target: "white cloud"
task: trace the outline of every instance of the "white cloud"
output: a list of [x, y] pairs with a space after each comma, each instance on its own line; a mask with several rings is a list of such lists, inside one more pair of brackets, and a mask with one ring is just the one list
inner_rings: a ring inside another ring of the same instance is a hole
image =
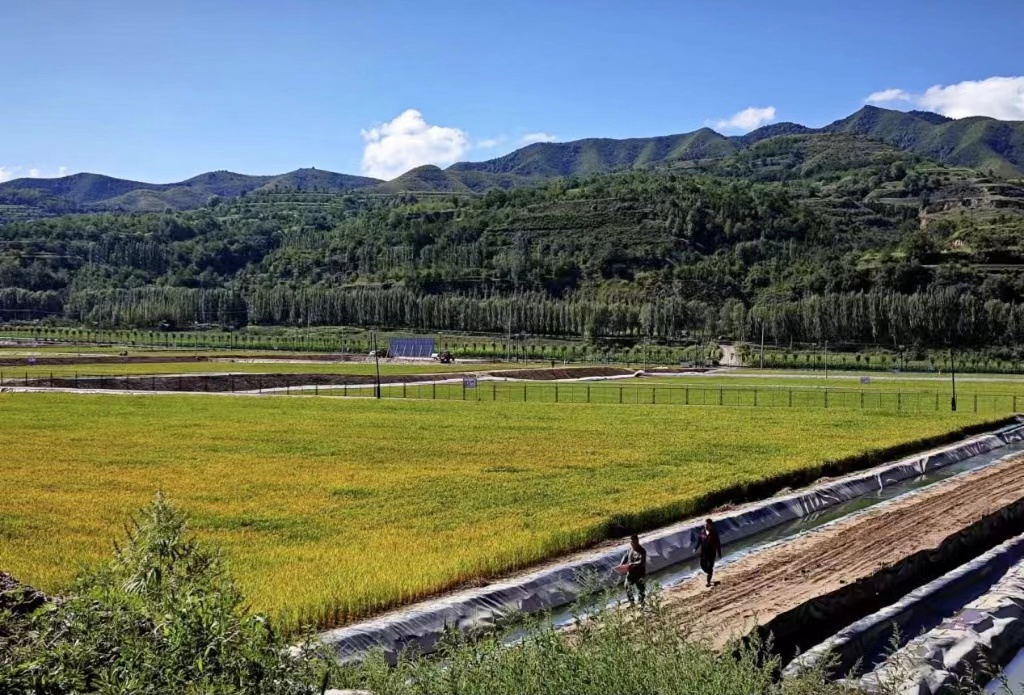
[[873, 104], [884, 103], [894, 101], [907, 101], [911, 100], [911, 95], [902, 89], [892, 88], [872, 93], [863, 101], [868, 104]]
[[66, 176], [70, 170], [65, 166], [60, 166], [56, 173], [49, 173], [42, 169], [37, 167], [9, 166], [0, 166], [0, 183], [12, 180], [18, 178], [53, 178]]
[[498, 146], [506, 141], [506, 137], [502, 136], [479, 140], [474, 145], [474, 149], [491, 149]]
[[419, 110], [408, 109], [392, 120], [360, 132], [365, 142], [362, 165], [363, 172], [369, 176], [390, 180], [415, 167], [427, 164], [446, 166], [458, 161], [470, 148], [470, 139], [462, 129], [427, 124]]
[[536, 132], [532, 133], [529, 133], [523, 136], [520, 140], [521, 144], [526, 145], [536, 143], [548, 143], [557, 141], [557, 136], [545, 132]]
[[747, 132], [755, 129], [774, 120], [776, 115], [776, 110], [774, 106], [762, 107], [749, 107], [735, 114], [728, 119], [714, 122], [714, 127], [719, 130], [730, 130]]
[[915, 106], [953, 118], [963, 118], [971, 116], [987, 116], [1003, 120], [1024, 120], [1024, 76], [1009, 77], [993, 77], [976, 81], [966, 81], [949, 85], [934, 85], [921, 94], [911, 94], [899, 89], [889, 89], [870, 95], [865, 101], [869, 103], [899, 100], [911, 101]]
[[979, 81], [966, 81], [946, 86], [937, 85], [930, 88], [919, 98], [918, 103], [923, 107], [953, 118], [982, 115], [1004, 120], [1024, 120], [1024, 76], [1016, 77], [992, 77]]

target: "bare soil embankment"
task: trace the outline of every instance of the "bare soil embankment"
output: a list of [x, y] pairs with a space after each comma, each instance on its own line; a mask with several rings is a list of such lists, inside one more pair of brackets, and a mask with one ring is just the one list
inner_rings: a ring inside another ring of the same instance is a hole
[[721, 567], [715, 576], [719, 583], [708, 590], [702, 575], [664, 592], [664, 605], [677, 620], [721, 647], [730, 639], [750, 634], [755, 628], [772, 633], [781, 652], [813, 644], [848, 622], [880, 608], [904, 593], [935, 578], [1012, 536], [1024, 527], [1024, 455], [973, 474], [943, 482], [907, 499], [878, 507]]
[[[10, 380], [10, 384], [35, 388], [119, 390], [128, 391], [232, 392], [241, 392], [315, 387], [362, 386], [374, 384], [377, 378], [371, 374], [336, 374], [316, 373], [304, 374], [260, 373], [209, 373], [211, 374], [119, 375], [80, 377], [45, 377]], [[574, 368], [509, 370], [492, 372], [478, 371], [443, 372], [428, 374], [382, 375], [381, 381], [384, 385], [426, 383], [442, 380], [453, 380], [484, 375], [502, 378], [543, 381], [600, 377], [633, 374], [627, 370], [605, 367], [579, 367]]]
[[150, 355], [106, 355], [34, 356], [4, 357], [0, 358], [0, 367], [22, 367], [30, 365], [41, 366], [50, 365], [107, 364], [146, 364], [163, 363], [172, 364], [184, 363], [250, 361], [258, 360], [268, 362], [342, 362], [365, 361], [365, 357], [357, 357], [350, 355], [316, 354], [244, 355], [237, 354], [209, 355], [163, 355], [156, 353]]

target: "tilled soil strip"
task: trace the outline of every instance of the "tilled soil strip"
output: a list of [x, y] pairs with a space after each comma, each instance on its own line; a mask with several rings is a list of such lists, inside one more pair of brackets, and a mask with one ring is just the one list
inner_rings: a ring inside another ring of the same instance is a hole
[[318, 354], [245, 355], [239, 354], [207, 355], [163, 355], [157, 353], [150, 355], [91, 355], [85, 354], [78, 356], [38, 356], [0, 357], [0, 367], [15, 367], [56, 365], [97, 364], [129, 364], [180, 363], [245, 361], [259, 359], [268, 361], [301, 362], [365, 362], [365, 356]]
[[[46, 377], [12, 380], [10, 384], [37, 388], [151, 391], [214, 392], [236, 392], [321, 386], [367, 385], [375, 383], [375, 375], [319, 374], [304, 374], [234, 373], [224, 374], [138, 375], [81, 377]], [[484, 373], [491, 376], [543, 381], [559, 379], [619, 375], [629, 372], [617, 368], [599, 367], [525, 370]], [[431, 382], [441, 379], [447, 380], [478, 376], [482, 372], [444, 372], [431, 374], [385, 375], [381, 383], [392, 384]]]
[[[665, 606], [674, 619], [718, 646], [741, 636], [827, 596], [843, 592], [857, 582], [867, 582], [889, 567], [905, 573], [899, 564], [916, 556], [926, 563], [930, 552], [949, 546], [944, 541], [973, 528], [979, 529], [1005, 508], [1018, 506], [1024, 499], [1024, 455], [969, 475], [940, 483], [901, 502], [886, 504], [723, 566], [715, 573], [716, 586], [706, 589], [703, 574], [665, 591], [662, 597]], [[967, 548], [980, 555], [988, 547]], [[837, 631], [843, 625], [835, 624], [823, 626]], [[992, 540], [992, 546], [1004, 539]]]

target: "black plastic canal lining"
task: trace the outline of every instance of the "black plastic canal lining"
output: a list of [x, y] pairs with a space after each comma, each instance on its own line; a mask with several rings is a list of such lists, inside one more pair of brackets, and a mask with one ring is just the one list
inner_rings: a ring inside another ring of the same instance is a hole
[[1024, 643], [1024, 561], [1017, 561], [986, 592], [943, 620], [939, 625], [915, 638], [886, 659], [878, 668], [853, 681], [846, 682], [865, 692], [907, 695], [954, 695], [965, 692], [963, 680], [975, 683], [993, 668], [1011, 662], [1016, 652]]
[[[1024, 533], [1024, 498], [1003, 508], [948, 536], [937, 548], [919, 551], [867, 577], [806, 602], [796, 608], [781, 614], [756, 629], [758, 637], [764, 640], [771, 636], [775, 650], [786, 664], [799, 653], [805, 652], [833, 635], [837, 626], [846, 626], [894, 604], [911, 592], [953, 571], [1003, 542]], [[992, 565], [987, 587], [981, 566], [969, 582], [966, 577], [947, 597], [952, 604], [962, 606], [973, 597], [980, 595], [1018, 559], [1011, 553]], [[866, 640], [865, 651], [851, 659], [849, 653], [840, 658], [840, 665], [849, 669], [860, 655], [872, 661], [886, 646], [884, 641]], [[923, 627], [937, 624], [945, 616], [941, 604], [935, 603], [932, 611], [916, 614], [918, 631]]]
[[902, 647], [912, 638], [935, 628], [945, 619], [958, 613], [964, 606], [981, 597], [1024, 560], [1024, 535], [1018, 535], [955, 569], [909, 593], [890, 605], [847, 626], [825, 641], [804, 652], [785, 669], [786, 675], [793, 675], [829, 662], [832, 677], [846, 676], [856, 667], [862, 672], [871, 670], [883, 664], [894, 647]]

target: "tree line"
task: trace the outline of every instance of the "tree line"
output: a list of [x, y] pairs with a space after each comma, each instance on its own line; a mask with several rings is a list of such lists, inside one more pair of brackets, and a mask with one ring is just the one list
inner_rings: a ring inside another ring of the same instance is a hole
[[[947, 170], [901, 153], [842, 139], [774, 138], [742, 155], [690, 171], [644, 170], [549, 181], [533, 187], [471, 195], [401, 193], [396, 195], [274, 193], [221, 200], [204, 208], [182, 212], [73, 215], [0, 225], [0, 320], [55, 319], [107, 327], [290, 325], [339, 325], [597, 338], [671, 340], [700, 333], [758, 339], [762, 328], [773, 341], [857, 341], [894, 343], [1015, 340], [1020, 322], [1016, 304], [1024, 292], [1024, 274], [1011, 272], [1024, 223], [1008, 211], [979, 225], [973, 209], [922, 224], [926, 196], [953, 200], [975, 185], [964, 170]], [[995, 229], [999, 230], [999, 264], [984, 255]]]
[[704, 335], [758, 341], [763, 330], [767, 341], [777, 344], [847, 342], [898, 345], [956, 346], [1013, 345], [1024, 341], [1024, 306], [942, 288], [911, 294], [878, 291], [814, 295], [790, 301], [761, 302], [749, 307], [735, 299], [719, 305], [676, 297], [642, 300], [571, 297], [560, 300], [541, 293], [485, 296], [423, 295], [404, 287], [340, 289], [275, 287], [246, 293], [223, 289], [148, 287], [126, 290], [73, 292], [65, 302], [57, 293], [0, 289], [0, 320], [52, 318], [105, 327], [186, 327], [195, 324], [313, 326], [342, 325], [434, 331], [453, 331], [500, 334], [510, 332], [553, 337], [668, 342]]

